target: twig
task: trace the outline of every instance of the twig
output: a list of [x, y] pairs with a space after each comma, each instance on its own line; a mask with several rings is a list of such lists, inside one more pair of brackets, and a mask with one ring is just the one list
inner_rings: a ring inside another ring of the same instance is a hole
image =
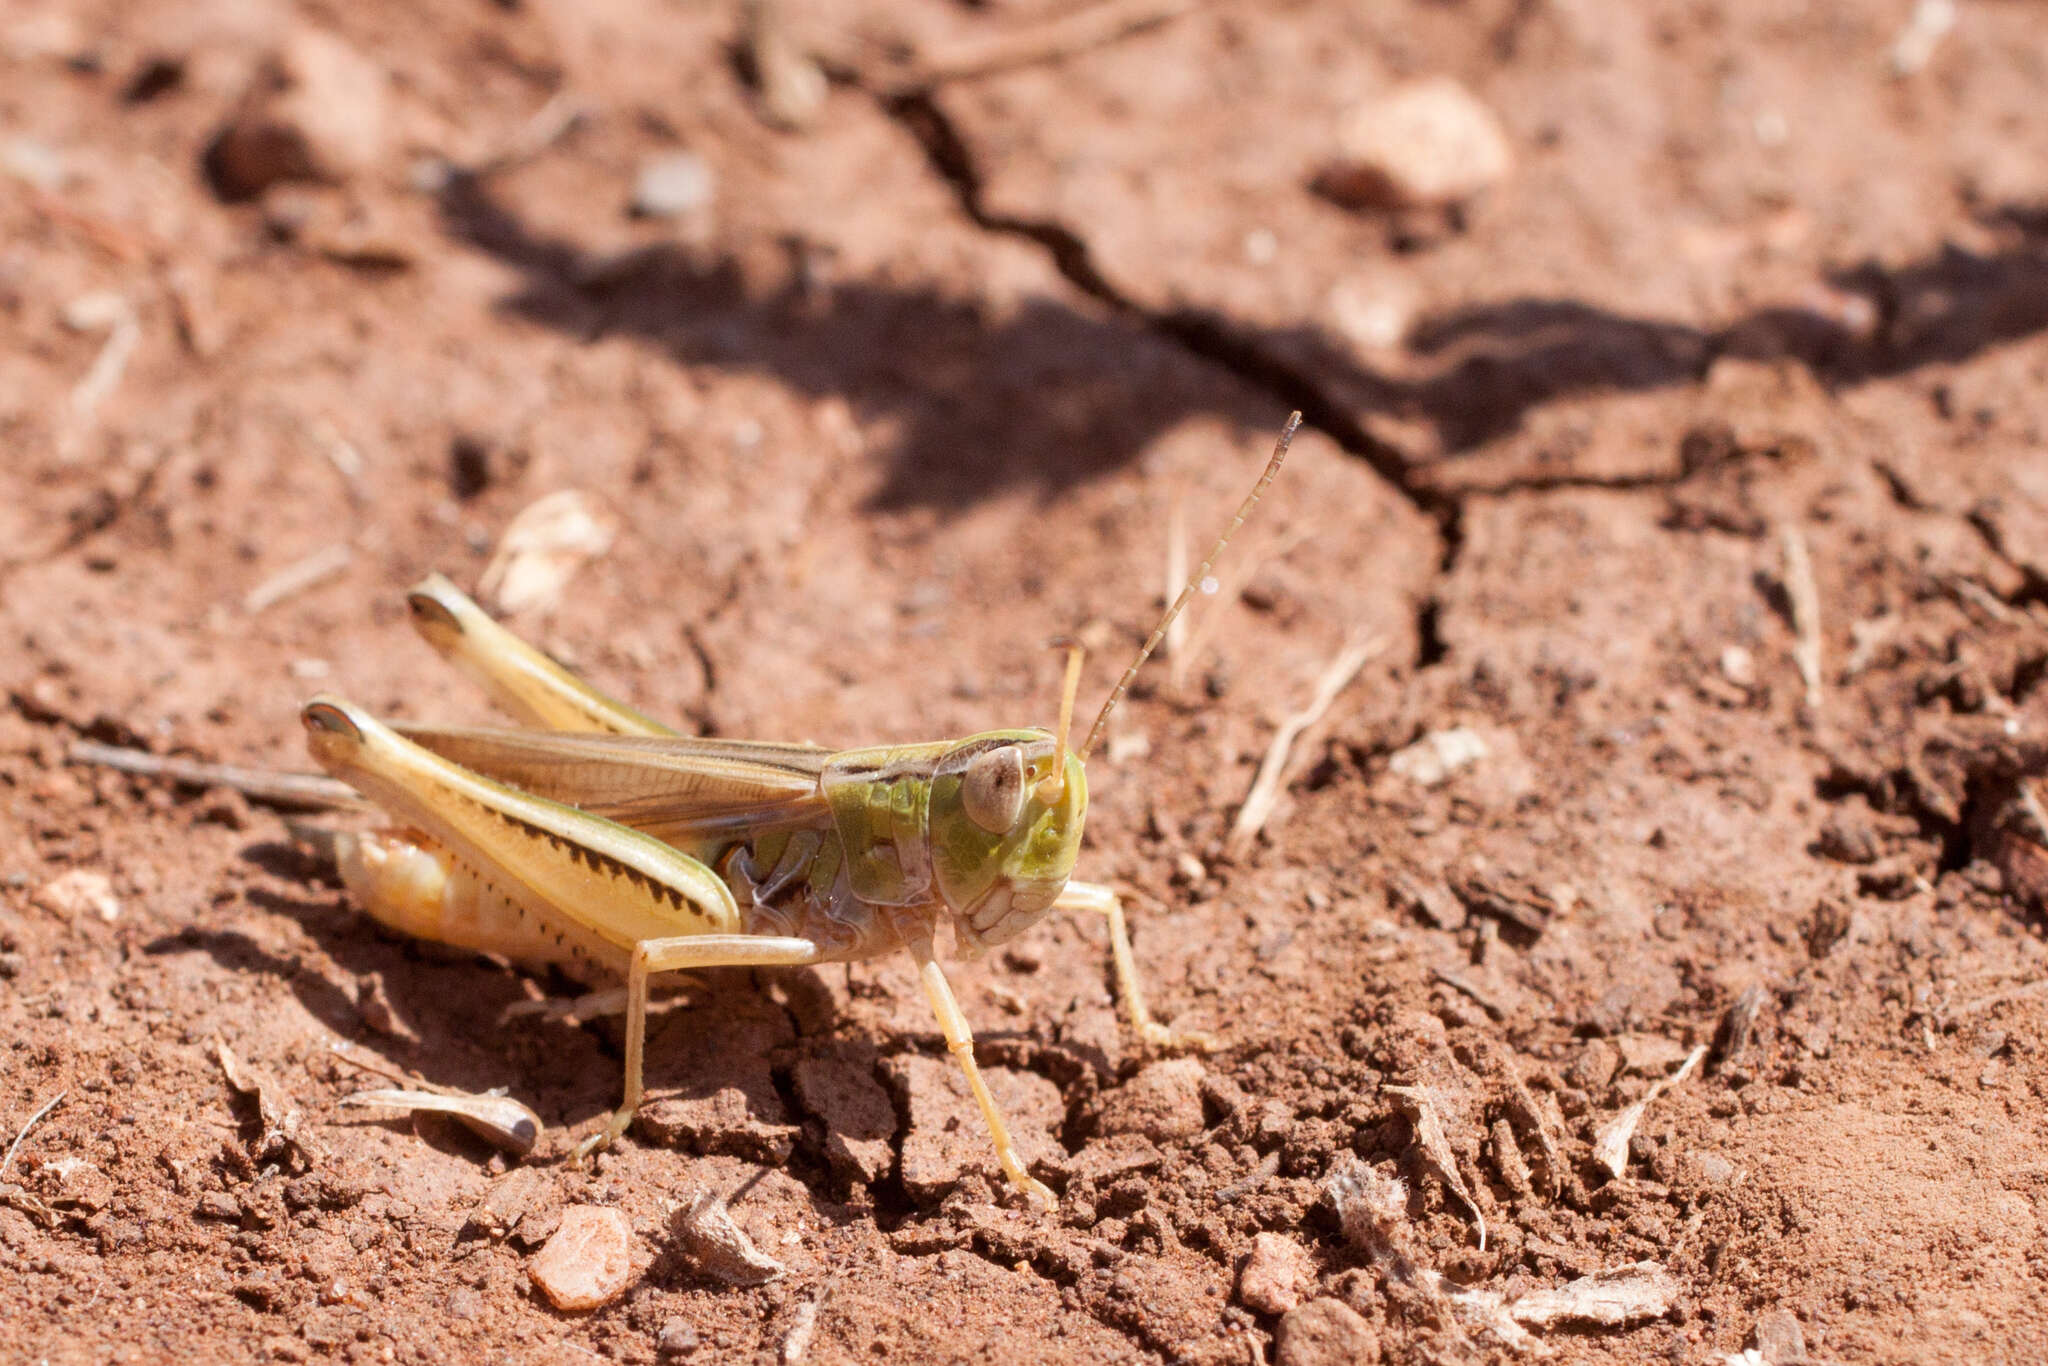
[[0, 1157], [0, 1178], [4, 1176], [16, 1153], [30, 1130], [53, 1110], [58, 1104], [64, 1100], [68, 1092], [60, 1091], [30, 1116], [20, 1129], [5, 1153], [4, 1157]]
[[1260, 765], [1252, 785], [1238, 813], [1226, 842], [1226, 850], [1234, 854], [1244, 850], [1267, 822], [1276, 804], [1292, 746], [1304, 731], [1322, 717], [1342, 691], [1383, 647], [1384, 641], [1376, 636], [1348, 643], [1321, 675], [1309, 706], [1282, 721]]
[[324, 418], [315, 418], [306, 430], [309, 438], [340, 476], [352, 504], [359, 506], [369, 502], [369, 494], [364, 482], [365, 461], [359, 449]]
[[1215, 1198], [1218, 1203], [1228, 1204], [1234, 1202], [1276, 1175], [1280, 1165], [1281, 1153], [1278, 1148], [1265, 1155], [1251, 1171], [1239, 1180], [1217, 1192]]
[[68, 447], [82, 439], [92, 428], [103, 403], [119, 385], [142, 335], [132, 304], [123, 296], [111, 294], [91, 295], [76, 301], [66, 312], [66, 324], [78, 331], [107, 330], [107, 336], [88, 371], [70, 391], [68, 420], [63, 434]]
[[1795, 634], [1794, 658], [1805, 685], [1805, 700], [1809, 711], [1817, 711], [1821, 701], [1821, 647], [1820, 600], [1805, 539], [1796, 527], [1788, 525], [1781, 528], [1781, 541], [1784, 558], [1785, 586]]
[[565, 87], [552, 95], [500, 148], [467, 169], [470, 175], [481, 177], [496, 175], [519, 167], [539, 156], [582, 123], [589, 113], [589, 106], [579, 94]]
[[887, 94], [907, 95], [953, 81], [973, 79], [1042, 63], [1060, 61], [1171, 21], [1196, 8], [1197, 0], [1105, 0], [1077, 11], [991, 37], [961, 41], [923, 51], [912, 59], [908, 70], [883, 82]]
[[288, 809], [353, 809], [367, 806], [348, 785], [322, 775], [271, 771], [164, 756], [85, 740], [73, 740], [66, 756], [73, 763], [99, 765], [141, 776], [159, 777], [190, 787], [232, 789], [253, 800]]
[[345, 543], [337, 543], [314, 552], [268, 577], [245, 595], [241, 606], [246, 613], [254, 615], [283, 600], [306, 590], [346, 569], [352, 558], [352, 549]]
[[2014, 624], [2022, 620], [2021, 616], [1982, 585], [1968, 578], [1958, 575], [1947, 579], [1946, 584], [1959, 599], [1977, 608], [1997, 623], [2008, 625]]
[[1972, 1016], [2000, 1005], [2048, 993], [2048, 981], [2038, 981], [2013, 989], [1995, 993], [1964, 1004], [1946, 1012], [1947, 1018], [1951, 1022]]
[[1708, 1045], [1696, 1046], [1675, 1072], [1653, 1084], [1645, 1094], [1599, 1132], [1594, 1147], [1594, 1157], [1616, 1179], [1626, 1172], [1630, 1141], [1648, 1106], [1667, 1091], [1684, 1082], [1708, 1052]]

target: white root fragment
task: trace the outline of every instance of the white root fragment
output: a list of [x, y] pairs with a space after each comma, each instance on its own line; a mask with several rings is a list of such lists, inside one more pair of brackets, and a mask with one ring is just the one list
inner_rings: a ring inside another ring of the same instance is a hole
[[68, 1092], [60, 1091], [36, 1110], [22, 1125], [0, 1160], [0, 1179], [4, 1177], [16, 1154], [29, 1132], [64, 1100]]
[[1804, 536], [1796, 527], [1788, 525], [1781, 528], [1781, 542], [1784, 559], [1785, 587], [1795, 635], [1794, 660], [1804, 684], [1806, 706], [1811, 711], [1819, 708], [1821, 700], [1822, 672], [1820, 601], [1809, 552]]
[[1323, 717], [1338, 696], [1383, 647], [1384, 641], [1377, 636], [1349, 642], [1322, 673], [1310, 704], [1281, 723], [1259, 767], [1251, 787], [1238, 812], [1225, 845], [1233, 855], [1243, 852], [1266, 824], [1278, 800], [1292, 747], [1305, 731]]
[[351, 561], [353, 552], [347, 543], [337, 543], [313, 552], [264, 579], [245, 595], [241, 604], [245, 614], [254, 615], [278, 603], [307, 590], [345, 570]]
[[1694, 1048], [1675, 1072], [1653, 1084], [1640, 1099], [1629, 1106], [1598, 1133], [1594, 1148], [1595, 1159], [1615, 1178], [1622, 1177], [1627, 1167], [1629, 1146], [1634, 1132], [1649, 1105], [1667, 1091], [1684, 1082], [1707, 1054], [1708, 1046], [1701, 1045]]
[[1660, 1319], [1670, 1312], [1681, 1287], [1660, 1262], [1642, 1261], [1577, 1278], [1558, 1288], [1533, 1292], [1519, 1298], [1507, 1307], [1508, 1314], [1518, 1323], [1540, 1330], [1566, 1325], [1618, 1328]]
[[709, 1192], [699, 1194], [676, 1211], [673, 1229], [685, 1250], [705, 1273], [733, 1285], [749, 1286], [761, 1284], [787, 1273], [786, 1265], [760, 1251], [734, 1219], [723, 1199]]
[[514, 1156], [524, 1156], [532, 1150], [543, 1127], [539, 1116], [526, 1105], [508, 1096], [462, 1093], [447, 1095], [407, 1089], [379, 1089], [351, 1094], [341, 1099], [340, 1104], [398, 1109], [411, 1112], [428, 1111], [449, 1114], [498, 1149]]
[[1484, 1218], [1459, 1171], [1455, 1156], [1430, 1093], [1424, 1087], [1384, 1086], [1383, 1092], [1395, 1098], [1414, 1125], [1417, 1139], [1425, 1154], [1443, 1182], [1470, 1212], [1476, 1225], [1479, 1251], [1483, 1252], [1487, 1244], [1487, 1231]]
[[576, 572], [587, 562], [608, 552], [616, 534], [616, 519], [595, 497], [580, 490], [566, 488], [544, 496], [522, 510], [508, 526], [480, 580], [479, 589], [501, 615], [515, 615], [527, 609], [553, 607]]

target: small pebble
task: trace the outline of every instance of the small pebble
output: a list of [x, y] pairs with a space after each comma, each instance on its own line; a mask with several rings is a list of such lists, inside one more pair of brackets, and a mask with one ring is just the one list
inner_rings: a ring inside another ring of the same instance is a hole
[[86, 869], [73, 869], [45, 884], [35, 892], [32, 898], [35, 904], [74, 921], [87, 912], [95, 914], [100, 920], [110, 923], [119, 917], [121, 908], [106, 874]]
[[1755, 1348], [1769, 1366], [1782, 1366], [1807, 1360], [1807, 1349], [1800, 1324], [1792, 1314], [1780, 1307], [1763, 1312], [1758, 1316], [1754, 1330]]
[[716, 181], [712, 168], [699, 156], [690, 152], [677, 152], [649, 161], [639, 172], [631, 198], [631, 210], [635, 216], [654, 218], [680, 217], [709, 207], [715, 195]]
[[693, 1325], [681, 1318], [671, 1318], [664, 1323], [659, 1332], [657, 1340], [657, 1353], [663, 1360], [675, 1360], [694, 1354], [700, 1345], [699, 1334]]
[[1498, 183], [1509, 171], [1513, 154], [1496, 115], [1461, 84], [1446, 76], [1405, 83], [1356, 107], [1346, 117], [1339, 134], [1339, 154], [1319, 180], [1326, 193], [1351, 207], [1440, 208], [1466, 201]]
[[1282, 1234], [1263, 1232], [1256, 1235], [1252, 1249], [1239, 1275], [1238, 1299], [1247, 1307], [1261, 1313], [1276, 1315], [1285, 1314], [1299, 1306], [1314, 1282], [1314, 1269], [1306, 1249], [1296, 1241]]
[[621, 1296], [631, 1276], [632, 1231], [626, 1216], [615, 1208], [579, 1205], [564, 1209], [557, 1230], [529, 1266], [529, 1275], [556, 1308], [567, 1312], [594, 1309]]

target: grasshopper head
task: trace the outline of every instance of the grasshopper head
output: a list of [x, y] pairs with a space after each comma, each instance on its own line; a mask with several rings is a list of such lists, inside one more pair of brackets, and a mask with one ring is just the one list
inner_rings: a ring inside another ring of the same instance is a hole
[[1087, 805], [1086, 780], [1081, 760], [1044, 730], [995, 731], [970, 738], [947, 751], [933, 775], [927, 825], [937, 889], [955, 916], [955, 930], [965, 943], [980, 947], [1008, 941], [1042, 918], [1065, 887], [1076, 862]]

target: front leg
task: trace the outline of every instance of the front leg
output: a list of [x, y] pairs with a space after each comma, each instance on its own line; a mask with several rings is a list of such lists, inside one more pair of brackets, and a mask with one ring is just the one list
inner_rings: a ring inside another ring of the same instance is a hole
[[987, 1087], [973, 1054], [974, 1042], [970, 1026], [934, 956], [929, 940], [905, 935], [905, 943], [917, 963], [921, 979], [949, 1049], [962, 1068], [991, 1136], [1000, 1165], [1011, 1184], [1033, 1203], [1048, 1211], [1057, 1207], [1057, 1198], [1049, 1188], [1029, 1174], [1012, 1140], [1003, 1117]]
[[1119, 994], [1124, 1000], [1131, 1027], [1144, 1044], [1163, 1049], [1213, 1050], [1218, 1044], [1211, 1036], [1199, 1032], [1174, 1030], [1155, 1021], [1149, 1012], [1135, 966], [1134, 957], [1120, 900], [1115, 891], [1107, 885], [1070, 881], [1054, 904], [1057, 909], [1098, 912], [1106, 918]]

